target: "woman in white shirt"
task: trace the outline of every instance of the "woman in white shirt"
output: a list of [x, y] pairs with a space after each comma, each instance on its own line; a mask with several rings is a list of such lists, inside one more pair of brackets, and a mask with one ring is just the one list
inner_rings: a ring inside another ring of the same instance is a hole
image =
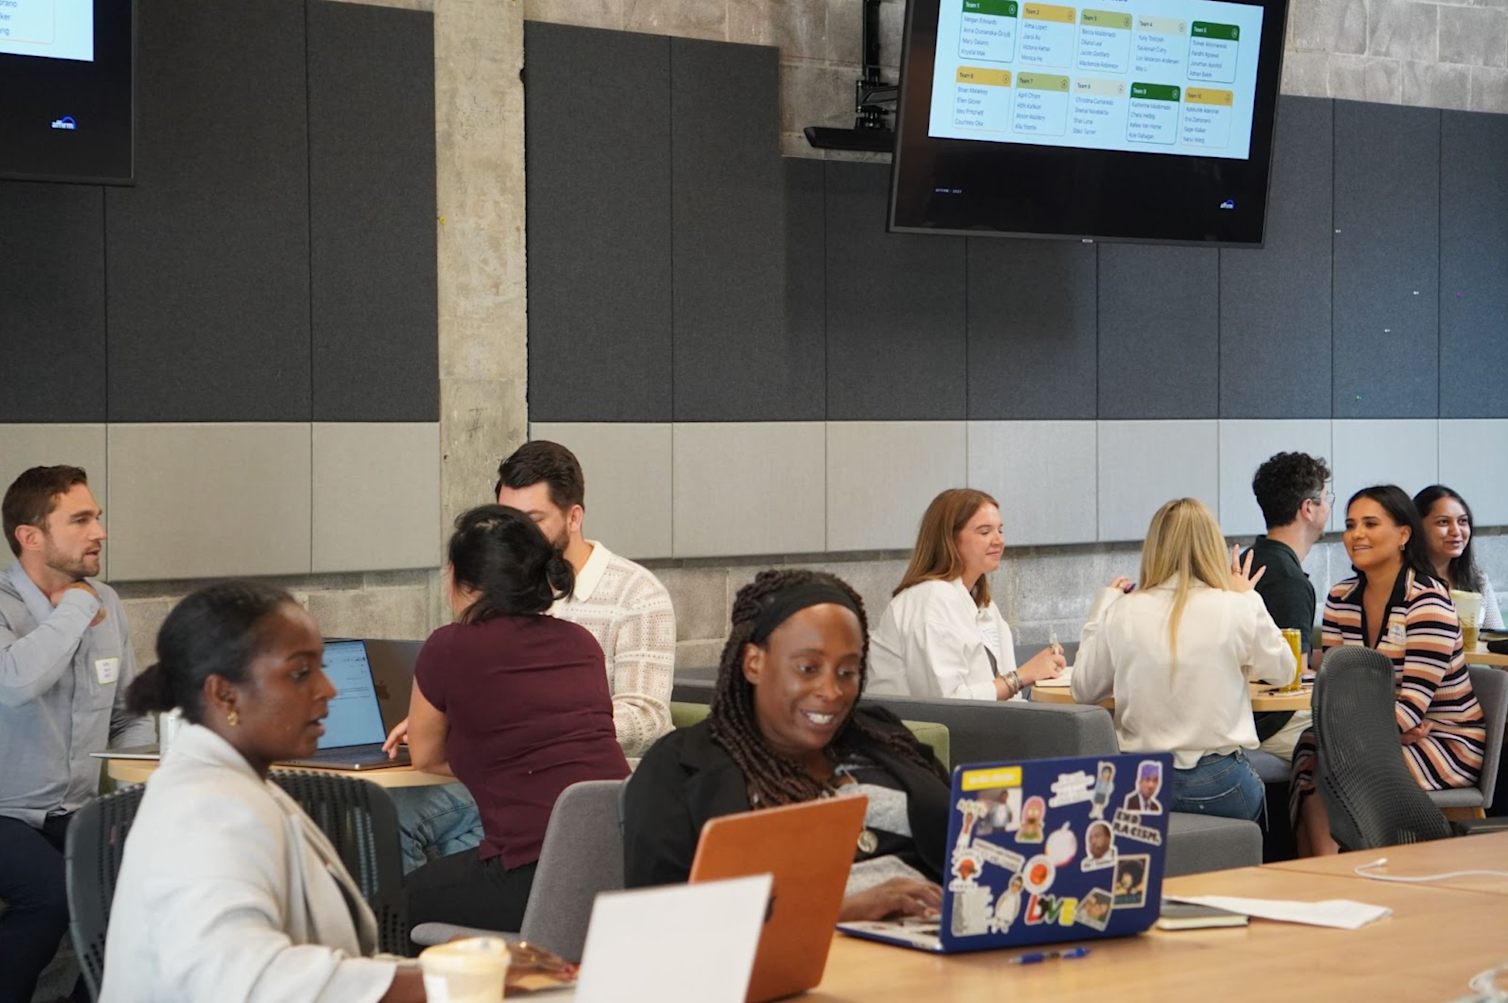
[[1251, 557], [1238, 567], [1235, 549], [1228, 554], [1219, 525], [1202, 502], [1187, 497], [1166, 503], [1153, 517], [1143, 548], [1139, 588], [1128, 595], [1129, 580], [1118, 579], [1100, 593], [1085, 627], [1070, 686], [1078, 703], [1094, 703], [1113, 695], [1115, 723], [1122, 751], [1172, 751], [1175, 767], [1168, 799], [1170, 810], [1251, 819], [1259, 818], [1265, 803], [1264, 786], [1242, 751], [1258, 747], [1247, 682], [1286, 683], [1294, 674], [1294, 656], [1253, 586], [1263, 573], [1250, 574]]
[[376, 920], [331, 844], [291, 798], [265, 779], [273, 762], [313, 754], [334, 689], [323, 672], [321, 635], [313, 619], [287, 593], [260, 583], [225, 581], [185, 598], [166, 618], [157, 638], [158, 662], [135, 679], [127, 695], [136, 713], [180, 707], [187, 721], [149, 782], [129, 835], [112, 905], [100, 1003], [199, 1003], [206, 1000], [279, 1003], [416, 1003], [426, 998], [417, 967], [375, 957]]
[[1060, 648], [1053, 644], [1017, 668], [1011, 631], [992, 600], [988, 578], [1000, 565], [1004, 548], [1003, 527], [997, 502], [987, 494], [973, 489], [946, 489], [931, 502], [923, 517], [910, 564], [869, 643], [869, 693], [984, 700], [1011, 699], [1033, 682], [1059, 675], [1066, 665]]

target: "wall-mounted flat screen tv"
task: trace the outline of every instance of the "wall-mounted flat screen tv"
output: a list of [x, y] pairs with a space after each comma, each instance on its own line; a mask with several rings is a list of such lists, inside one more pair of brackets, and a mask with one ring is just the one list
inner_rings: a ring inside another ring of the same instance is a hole
[[908, 0], [889, 222], [895, 231], [1251, 246], [1262, 244], [1288, 0], [938, 0]]
[[131, 183], [133, 175], [134, 19], [134, 0], [0, 0], [0, 178], [97, 183]]

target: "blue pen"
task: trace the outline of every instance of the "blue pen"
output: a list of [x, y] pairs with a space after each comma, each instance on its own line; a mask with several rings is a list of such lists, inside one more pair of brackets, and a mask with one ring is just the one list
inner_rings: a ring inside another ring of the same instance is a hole
[[1009, 964], [1034, 964], [1053, 959], [1075, 959], [1087, 956], [1090, 952], [1089, 948], [1080, 946], [1071, 949], [1059, 951], [1034, 952], [1020, 955], [1008, 959]]

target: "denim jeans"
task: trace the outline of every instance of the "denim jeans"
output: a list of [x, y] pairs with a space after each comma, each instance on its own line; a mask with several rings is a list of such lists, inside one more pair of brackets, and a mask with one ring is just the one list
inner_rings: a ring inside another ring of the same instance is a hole
[[442, 857], [476, 848], [484, 836], [476, 804], [465, 786], [457, 783], [391, 788], [387, 789], [396, 807], [405, 874], [414, 871], [433, 857]]
[[1240, 749], [1233, 753], [1224, 755], [1213, 753], [1204, 755], [1192, 769], [1173, 769], [1172, 810], [1177, 811], [1251, 820], [1258, 820], [1265, 806], [1265, 785]]

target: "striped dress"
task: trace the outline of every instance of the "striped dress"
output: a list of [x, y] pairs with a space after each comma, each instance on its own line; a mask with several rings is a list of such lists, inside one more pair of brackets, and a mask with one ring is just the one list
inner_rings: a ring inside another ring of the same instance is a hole
[[[1403, 572], [1389, 602], [1387, 625], [1382, 629], [1376, 649], [1394, 661], [1396, 692], [1395, 714], [1400, 734], [1429, 719], [1432, 727], [1428, 737], [1401, 748], [1406, 764], [1421, 787], [1432, 790], [1473, 786], [1479, 781], [1485, 746], [1485, 720], [1467, 674], [1458, 619], [1446, 592], [1435, 584], [1417, 583], [1413, 570]], [[1323, 617], [1323, 647], [1365, 644], [1362, 599], [1365, 581], [1358, 577], [1344, 580], [1329, 591]], [[1291, 813], [1295, 818], [1302, 798], [1312, 793], [1316, 750], [1312, 730], [1302, 734], [1294, 753]]]

